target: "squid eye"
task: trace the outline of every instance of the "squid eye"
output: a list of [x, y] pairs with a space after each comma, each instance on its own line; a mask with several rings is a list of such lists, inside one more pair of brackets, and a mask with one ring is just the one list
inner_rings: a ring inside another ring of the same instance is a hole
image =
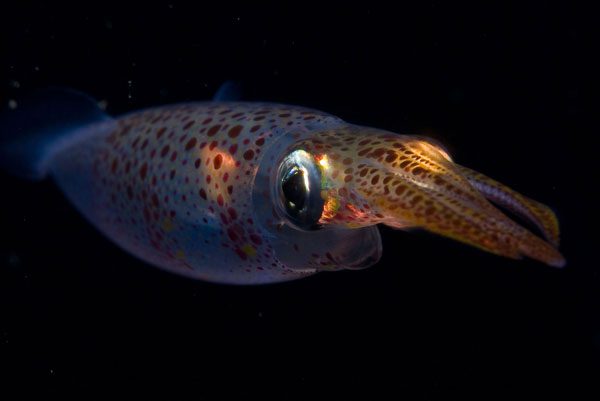
[[301, 150], [296, 150], [284, 158], [278, 170], [278, 191], [277, 195], [279, 199], [281, 211], [290, 223], [300, 229], [307, 230], [313, 230], [319, 228], [318, 222], [323, 211], [324, 201], [321, 196], [321, 172], [314, 159], [308, 152]]

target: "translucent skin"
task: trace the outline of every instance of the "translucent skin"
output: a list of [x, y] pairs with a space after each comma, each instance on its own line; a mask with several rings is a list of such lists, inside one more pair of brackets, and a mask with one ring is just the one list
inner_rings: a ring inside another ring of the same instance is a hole
[[[340, 119], [317, 111], [291, 106], [255, 103], [225, 103], [206, 102], [161, 107], [132, 113], [117, 119], [90, 125], [73, 137], [78, 138], [50, 161], [51, 174], [78, 209], [109, 238], [128, 251], [151, 264], [185, 276], [222, 283], [245, 284], [267, 283], [301, 278], [323, 269], [342, 268], [343, 258], [337, 254], [359, 249], [362, 242], [368, 248], [359, 255], [350, 255], [355, 260], [369, 260], [368, 265], [375, 263], [380, 255], [379, 236], [375, 228], [357, 231], [337, 230], [327, 233], [299, 233], [287, 227], [274, 211], [269, 186], [273, 185], [271, 173], [293, 142], [318, 130], [344, 124]], [[262, 162], [262, 176], [256, 179]], [[349, 260], [347, 267], [357, 264]]]
[[[377, 262], [381, 253], [380, 237], [374, 224], [383, 223], [397, 228], [418, 226], [508, 257], [526, 255], [558, 267], [565, 262], [554, 247], [512, 222], [484, 198], [494, 196], [536, 223], [557, 246], [558, 226], [551, 211], [494, 181], [453, 164], [441, 149], [424, 140], [348, 124], [336, 117], [314, 110], [276, 104], [204, 102], [158, 107], [89, 125], [49, 161], [51, 174], [78, 209], [110, 239], [139, 258], [167, 270], [190, 277], [222, 283], [254, 284], [275, 282], [301, 278], [321, 270], [367, 267]], [[282, 159], [294, 149], [306, 149], [324, 169], [322, 195], [327, 201], [321, 220], [323, 230], [299, 231], [290, 226], [275, 206], [277, 202], [275, 171]]]

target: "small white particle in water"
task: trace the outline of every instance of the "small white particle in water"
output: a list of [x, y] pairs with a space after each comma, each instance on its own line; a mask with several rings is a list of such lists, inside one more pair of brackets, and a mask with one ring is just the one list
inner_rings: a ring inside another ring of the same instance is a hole
[[17, 100], [11, 99], [8, 102], [8, 107], [12, 110], [16, 109], [18, 105], [16, 101]]
[[40, 70], [39, 66], [34, 66], [34, 71], [39, 72]]
[[263, 312], [258, 312], [258, 317], [261, 318], [263, 317]]
[[104, 111], [105, 111], [108, 105], [108, 104], [107, 100], [102, 100], [97, 103], [97, 104], [100, 109]]
[[10, 84], [10, 86], [17, 89], [20, 88], [20, 84], [19, 81], [15, 80], [11, 80], [9, 84]]

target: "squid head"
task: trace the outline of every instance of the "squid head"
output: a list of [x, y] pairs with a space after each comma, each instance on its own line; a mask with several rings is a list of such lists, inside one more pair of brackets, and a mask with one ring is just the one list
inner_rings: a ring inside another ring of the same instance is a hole
[[[530, 199], [483, 175], [454, 163], [448, 153], [435, 141], [421, 137], [400, 135], [365, 127], [348, 125], [329, 129], [319, 130], [307, 135], [295, 134], [297, 140], [282, 153], [274, 168], [266, 167], [268, 174], [259, 176], [258, 182], [268, 186], [268, 190], [257, 195], [256, 204], [262, 206], [262, 212], [278, 224], [272, 225], [278, 255], [292, 268], [301, 269], [310, 266], [321, 270], [345, 268], [351, 269], [368, 267], [378, 261], [381, 253], [380, 237], [374, 225], [381, 224], [398, 229], [419, 228], [454, 239], [492, 253], [515, 259], [526, 256], [556, 267], [562, 267], [566, 262], [557, 249], [559, 242], [558, 222], [554, 214], [548, 207]], [[489, 201], [511, 211], [537, 227], [545, 239], [538, 237], [512, 220]]]

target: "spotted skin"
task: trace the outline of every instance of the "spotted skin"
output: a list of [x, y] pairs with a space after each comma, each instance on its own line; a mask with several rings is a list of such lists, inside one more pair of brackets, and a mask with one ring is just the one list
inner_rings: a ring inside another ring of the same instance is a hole
[[547, 241], [548, 241], [557, 248], [560, 243], [559, 227], [558, 220], [550, 208], [517, 192], [494, 180], [482, 174], [462, 166], [456, 166], [461, 172], [477, 190], [484, 194], [486, 198], [499, 205], [508, 209], [534, 224], [542, 233]]
[[[149, 262], [176, 273], [216, 282], [248, 284], [288, 280], [315, 273], [315, 266], [301, 270], [289, 268], [276, 257], [269, 236], [267, 224], [257, 220], [253, 205], [252, 188], [264, 151], [287, 131], [309, 132], [309, 127], [335, 125], [342, 121], [334, 117], [304, 108], [254, 103], [198, 103], [163, 107], [133, 113], [117, 119], [108, 127], [92, 135], [81, 135], [85, 138], [56, 156], [52, 164], [52, 172], [59, 184], [79, 209], [109, 237], [128, 251]], [[279, 223], [272, 220], [271, 227]]]
[[[513, 258], [527, 256], [557, 267], [563, 266], [565, 261], [555, 247], [558, 243], [558, 227], [556, 218], [549, 208], [523, 196], [493, 180], [453, 163], [445, 151], [432, 143], [416, 137], [402, 136], [362, 127], [349, 128], [320, 132], [299, 146], [315, 153], [318, 160], [324, 160], [326, 210], [321, 219], [321, 224], [359, 227], [382, 223], [396, 228], [419, 227], [469, 244], [490, 252]], [[546, 242], [514, 222], [491, 204], [486, 198], [517, 211], [538, 226], [551, 243]]]
[[[503, 199], [515, 199], [511, 204], [531, 211], [524, 216], [535, 220], [551, 240], [558, 238], [558, 228], [552, 212], [489, 179], [454, 164], [442, 149], [426, 140], [348, 124], [336, 117], [318, 111], [292, 106], [262, 103], [203, 102], [167, 106], [144, 110], [81, 128], [82, 133], [51, 160], [51, 174], [78, 209], [109, 238], [139, 258], [169, 271], [195, 278], [222, 283], [255, 284], [297, 279], [324, 270], [367, 267], [376, 263], [381, 254], [381, 242], [375, 224], [382, 223], [396, 228], [421, 227], [498, 254], [515, 258], [525, 255], [555, 266], [565, 263], [555, 248], [510, 220], [485, 199], [501, 191]], [[283, 158], [295, 149], [305, 149], [323, 169], [321, 194], [326, 204], [320, 219], [321, 231], [298, 231], [278, 212], [275, 173]]]

